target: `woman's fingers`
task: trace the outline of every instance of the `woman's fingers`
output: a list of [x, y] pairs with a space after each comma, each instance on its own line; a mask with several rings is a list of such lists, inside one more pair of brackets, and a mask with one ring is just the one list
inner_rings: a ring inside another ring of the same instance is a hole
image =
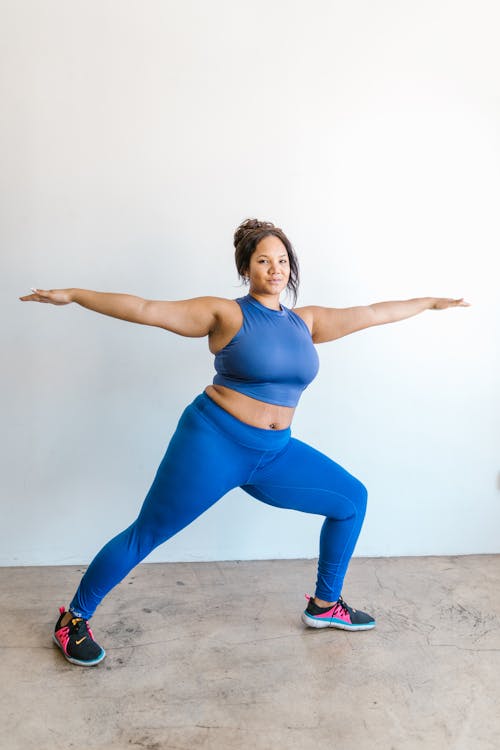
[[24, 296], [19, 298], [22, 301], [34, 301], [44, 303], [49, 303], [57, 305], [64, 305], [68, 304], [72, 301], [71, 294], [71, 290], [66, 289], [56, 290], [44, 290], [32, 288], [33, 294]]
[[25, 301], [48, 301], [46, 300], [42, 300], [42, 294], [41, 290], [36, 290], [32, 288], [33, 294], [27, 295], [24, 296], [19, 298], [20, 300]]
[[465, 301], [464, 298], [457, 299], [449, 298], [437, 298], [434, 305], [434, 309], [445, 309], [449, 307], [456, 306], [470, 306], [470, 303]]

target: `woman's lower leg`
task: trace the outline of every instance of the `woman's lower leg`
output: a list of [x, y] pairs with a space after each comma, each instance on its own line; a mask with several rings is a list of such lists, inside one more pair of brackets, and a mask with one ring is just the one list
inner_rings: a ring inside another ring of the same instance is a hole
[[330, 518], [325, 518], [320, 535], [320, 546], [315, 594], [315, 602], [320, 606], [327, 606], [338, 601], [341, 594], [346, 572], [361, 530], [366, 511], [367, 493], [365, 487], [359, 482], [356, 494], [350, 497], [350, 501], [353, 511], [351, 516], [342, 520]]
[[143, 559], [150, 553], [155, 546], [146, 535], [142, 537], [138, 531], [136, 522], [108, 542], [93, 559], [82, 579], [69, 607], [74, 614], [87, 620], [92, 617], [97, 607], [105, 596]]

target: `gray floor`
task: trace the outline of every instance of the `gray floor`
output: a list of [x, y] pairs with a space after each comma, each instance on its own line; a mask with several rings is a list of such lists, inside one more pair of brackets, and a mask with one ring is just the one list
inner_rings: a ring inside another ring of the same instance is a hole
[[1, 747], [10, 750], [81, 749], [206, 750], [316, 750], [320, 744], [331, 750], [409, 750], [425, 748], [440, 750], [500, 749], [500, 556], [353, 559], [343, 593], [348, 602], [377, 616], [376, 630], [356, 633], [305, 628], [299, 617], [315, 579], [315, 560], [203, 563], [143, 564], [106, 599], [92, 623], [96, 639], [108, 650], [107, 660], [93, 670], [70, 666], [51, 642], [51, 632], [59, 604], [66, 604], [81, 575], [81, 568], [0, 568], [0, 633], [2, 676], [0, 691]]

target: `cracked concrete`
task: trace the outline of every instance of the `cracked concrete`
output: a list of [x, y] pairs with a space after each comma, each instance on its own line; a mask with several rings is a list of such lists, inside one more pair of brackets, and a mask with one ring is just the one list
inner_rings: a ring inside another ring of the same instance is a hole
[[343, 593], [348, 602], [377, 616], [377, 629], [359, 633], [308, 629], [299, 621], [306, 591], [312, 593], [317, 561], [299, 560], [203, 563], [142, 564], [108, 596], [91, 623], [96, 637], [109, 654], [99, 667], [85, 670], [68, 664], [50, 640], [60, 603], [67, 605], [82, 573], [81, 567], [0, 568], [0, 643], [3, 679], [0, 684], [1, 750], [97, 749], [190, 750], [194, 746], [203, 750], [313, 750], [321, 743], [350, 750], [497, 750], [500, 745], [500, 555], [460, 557], [353, 559]]

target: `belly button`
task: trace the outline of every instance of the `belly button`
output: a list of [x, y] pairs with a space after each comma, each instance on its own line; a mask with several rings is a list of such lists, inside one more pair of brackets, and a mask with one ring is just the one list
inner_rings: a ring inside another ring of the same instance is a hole
[[275, 423], [271, 423], [270, 425], [269, 423], [269, 428], [272, 429], [276, 429], [278, 425]]

